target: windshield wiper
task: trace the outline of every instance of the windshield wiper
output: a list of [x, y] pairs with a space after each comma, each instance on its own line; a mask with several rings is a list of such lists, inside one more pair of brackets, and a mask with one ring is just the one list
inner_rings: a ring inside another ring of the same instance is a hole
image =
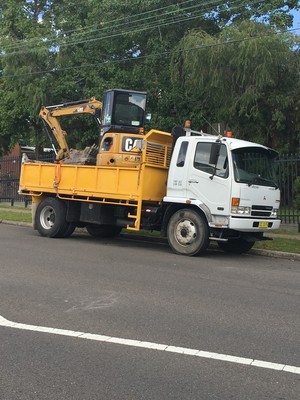
[[251, 186], [256, 183], [256, 184], [263, 183], [267, 184], [277, 189], [279, 188], [277, 184], [273, 181], [269, 179], [264, 178], [259, 175], [258, 175], [254, 177], [248, 182], [248, 186]]

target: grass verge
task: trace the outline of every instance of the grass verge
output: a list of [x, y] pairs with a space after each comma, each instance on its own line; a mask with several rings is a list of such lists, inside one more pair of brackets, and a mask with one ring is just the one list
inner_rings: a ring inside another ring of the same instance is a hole
[[31, 212], [20, 211], [16, 212], [16, 211], [5, 210], [5, 211], [1, 209], [0, 212], [0, 221], [4, 220], [18, 222], [30, 222], [32, 221]]
[[1, 203], [0, 206], [1, 211], [2, 209], [7, 210], [7, 209], [13, 211], [11, 212], [21, 210], [25, 212], [29, 212], [32, 210], [28, 207], [20, 206], [15, 206], [17, 205], [12, 206], [9, 204], [5, 203]]
[[295, 238], [295, 240], [294, 240], [290, 238], [289, 239], [283, 238], [278, 238], [274, 237], [273, 240], [269, 241], [264, 241], [256, 242], [254, 246], [254, 249], [261, 249], [278, 251], [290, 253], [295, 253], [300, 254], [300, 240]]

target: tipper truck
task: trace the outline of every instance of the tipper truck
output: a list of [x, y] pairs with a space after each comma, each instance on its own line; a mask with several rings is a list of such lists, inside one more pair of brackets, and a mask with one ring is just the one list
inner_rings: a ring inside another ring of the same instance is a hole
[[[277, 214], [280, 203], [280, 191], [276, 183], [274, 171], [276, 151], [262, 145], [234, 138], [230, 135], [212, 135], [192, 130], [188, 124], [184, 127], [174, 127], [171, 133], [153, 129], [144, 134], [146, 93], [116, 89], [105, 92], [103, 103], [95, 102], [94, 98], [81, 102], [69, 103], [42, 109], [43, 119], [51, 132], [56, 134], [60, 148], [53, 163], [33, 161], [23, 158], [20, 179], [20, 194], [32, 197], [33, 226], [43, 237], [62, 238], [70, 236], [77, 227], [85, 227], [89, 234], [99, 237], [112, 237], [118, 235], [124, 227], [129, 231], [151, 230], [160, 232], [162, 237], [166, 237], [171, 248], [176, 254], [192, 256], [203, 253], [211, 241], [215, 241], [224, 252], [241, 253], [249, 251], [257, 240], [265, 240], [264, 233], [279, 228], [280, 224]], [[47, 121], [47, 111], [54, 118], [70, 113], [87, 112], [97, 115], [101, 112], [101, 130], [99, 144], [93, 163], [77, 162], [65, 142], [66, 134], [56, 122]]]

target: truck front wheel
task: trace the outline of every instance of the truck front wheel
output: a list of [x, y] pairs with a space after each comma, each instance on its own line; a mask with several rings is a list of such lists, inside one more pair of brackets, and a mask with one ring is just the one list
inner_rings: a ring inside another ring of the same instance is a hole
[[237, 254], [240, 254], [248, 252], [253, 246], [255, 242], [253, 241], [249, 242], [244, 239], [240, 238], [241, 239], [233, 239], [229, 240], [226, 242], [218, 242], [218, 244], [219, 248], [225, 252]]
[[193, 209], [181, 209], [174, 213], [170, 219], [168, 225], [167, 230], [168, 242], [173, 251], [178, 254], [192, 256], [196, 255], [204, 251], [208, 247], [209, 241], [209, 233], [208, 226], [204, 217]]
[[56, 198], [48, 197], [40, 202], [37, 208], [35, 216], [35, 225], [37, 229], [41, 236], [53, 238], [58, 237], [67, 237], [70, 233], [70, 224], [66, 220], [66, 206], [64, 202]]

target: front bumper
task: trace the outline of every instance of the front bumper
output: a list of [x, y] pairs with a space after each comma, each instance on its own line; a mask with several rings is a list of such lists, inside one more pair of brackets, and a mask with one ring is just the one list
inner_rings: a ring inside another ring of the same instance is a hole
[[279, 229], [281, 221], [278, 219], [268, 219], [270, 218], [262, 219], [234, 217], [230, 216], [229, 219], [229, 223], [228, 228], [238, 231], [245, 232], [262, 232], [272, 230]]

